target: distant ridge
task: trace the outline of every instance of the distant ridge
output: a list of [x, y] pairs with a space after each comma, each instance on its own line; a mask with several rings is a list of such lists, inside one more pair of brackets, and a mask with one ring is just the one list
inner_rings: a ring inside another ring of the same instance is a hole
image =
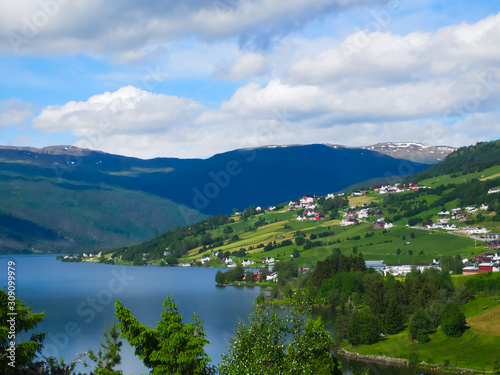
[[[323, 145], [336, 149], [340, 148], [349, 149], [363, 149], [377, 152], [399, 159], [403, 159], [426, 164], [434, 164], [444, 160], [445, 157], [457, 149], [453, 147], [444, 145], [431, 145], [414, 142], [386, 142], [365, 146], [354, 147], [337, 144], [323, 143]], [[16, 150], [29, 152], [48, 155], [64, 155], [85, 156], [94, 153], [107, 154], [98, 150], [94, 150], [79, 148], [75, 146], [65, 145], [50, 146], [42, 148], [27, 147], [5, 146], [0, 145], [0, 149], [9, 150]], [[261, 148], [266, 149], [271, 149], [293, 147], [308, 146], [301, 144], [291, 144], [289, 145], [271, 145], [248, 148], [244, 150], [253, 150]], [[157, 159], [170, 158], [167, 156], [153, 159]]]
[[[229, 214], [235, 208], [240, 210], [254, 205], [263, 207], [287, 200], [294, 200], [303, 195], [324, 195], [338, 191], [359, 182], [381, 177], [397, 178], [427, 169], [429, 165], [391, 157], [369, 149], [337, 147], [315, 144], [306, 146], [268, 147], [236, 150], [215, 155], [207, 159], [158, 158], [145, 160], [67, 146], [54, 146], [41, 149], [17, 147], [0, 147], [0, 214], [17, 219], [15, 226], [0, 226], [0, 247], [23, 250], [32, 248], [65, 252], [126, 246], [146, 240], [171, 228], [197, 222], [208, 215]], [[36, 228], [42, 236], [32, 236], [27, 228]]]

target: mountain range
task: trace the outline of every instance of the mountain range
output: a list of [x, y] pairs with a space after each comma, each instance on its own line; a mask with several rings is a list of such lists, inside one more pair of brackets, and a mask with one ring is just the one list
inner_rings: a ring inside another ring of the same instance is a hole
[[[160, 158], [145, 160], [67, 146], [57, 146], [40, 149], [0, 146], [0, 252], [34, 249], [44, 251], [71, 252], [99, 248], [106, 249], [138, 243], [179, 225], [188, 225], [212, 215], [229, 212], [254, 205], [264, 206], [305, 195], [322, 195], [338, 191], [356, 183], [374, 178], [397, 179], [426, 169], [429, 165], [412, 161], [417, 149], [420, 156], [427, 153], [427, 161], [435, 162], [443, 155], [428, 146], [416, 147], [412, 144], [397, 146], [398, 150], [409, 149], [401, 154], [406, 157], [399, 159], [386, 155], [393, 147], [377, 145], [360, 148], [351, 148], [334, 145], [315, 144], [302, 146], [272, 146], [231, 151], [215, 155], [207, 159]], [[385, 148], [387, 152], [374, 151]]]

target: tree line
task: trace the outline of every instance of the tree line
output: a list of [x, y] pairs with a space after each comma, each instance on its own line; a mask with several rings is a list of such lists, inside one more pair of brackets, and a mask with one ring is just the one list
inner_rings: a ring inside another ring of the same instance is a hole
[[[341, 367], [333, 351], [333, 340], [320, 320], [305, 319], [307, 311], [299, 308], [289, 308], [282, 314], [256, 303], [247, 323], [239, 323], [219, 366], [213, 365], [205, 350], [205, 346], [209, 343], [204, 330], [203, 323], [195, 313], [189, 322], [184, 322], [172, 297], [167, 296], [163, 303], [163, 311], [156, 327], [152, 328], [141, 323], [118, 299], [115, 303], [115, 317], [119, 321], [103, 328], [104, 341], [100, 343], [97, 353], [91, 350], [78, 356], [68, 364], [63, 358], [46, 357], [42, 355], [45, 333], [33, 333], [29, 339], [15, 344], [13, 348], [9, 340], [9, 328], [7, 310], [8, 294], [0, 288], [0, 370], [2, 374], [43, 375], [76, 375], [76, 363], [83, 363], [85, 367], [93, 367], [89, 375], [122, 375], [122, 370], [117, 369], [121, 362], [122, 339], [126, 340], [134, 349], [135, 354], [153, 374], [203, 375], [278, 374], [301, 374], [308, 373], [341, 375]], [[22, 331], [33, 330], [43, 321], [45, 313], [37, 313], [16, 298], [17, 323], [15, 327], [16, 334]], [[9, 351], [15, 350], [15, 367], [9, 365]]]

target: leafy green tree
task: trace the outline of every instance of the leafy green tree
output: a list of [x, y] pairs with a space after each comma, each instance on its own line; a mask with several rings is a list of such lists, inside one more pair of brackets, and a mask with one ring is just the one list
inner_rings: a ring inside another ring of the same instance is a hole
[[244, 269], [241, 265], [237, 265], [232, 271], [232, 273], [229, 281], [236, 282], [234, 281], [239, 281], [243, 280], [244, 274]]
[[255, 374], [269, 375], [274, 374], [341, 374], [340, 366], [333, 353], [333, 344], [330, 334], [324, 329], [324, 325], [319, 319], [315, 321], [310, 319], [306, 320], [298, 309], [289, 310], [284, 316], [278, 315], [274, 309], [255, 307], [247, 324], [240, 323], [236, 330], [236, 336], [231, 340], [227, 353], [223, 354], [219, 372], [226, 375]]
[[266, 281], [267, 279], [267, 275], [268, 277], [269, 272], [267, 268], [265, 268], [261, 270], [259, 278], [259, 281]]
[[201, 321], [197, 315], [192, 315], [193, 323], [182, 323], [182, 317], [178, 312], [177, 306], [172, 297], [167, 296], [163, 304], [164, 308], [156, 328], [151, 328], [142, 324], [131, 314], [130, 310], [126, 308], [117, 300], [115, 304], [115, 313], [119, 322], [120, 336], [128, 341], [131, 346], [135, 347], [135, 353], [143, 362], [146, 367], [152, 369], [150, 373], [155, 375], [166, 374], [188, 375], [195, 374], [208, 374], [212, 370], [209, 365], [210, 359], [205, 352], [204, 347], [208, 342]]
[[219, 270], [216, 272], [215, 279], [216, 283], [222, 285], [220, 284], [224, 284], [226, 281], [225, 273]]
[[254, 282], [254, 273], [250, 270], [246, 272], [245, 277], [245, 281], [248, 282]]
[[384, 317], [384, 321], [386, 332], [390, 334], [396, 334], [404, 329], [404, 322], [405, 324], [403, 313], [399, 303], [396, 299], [391, 299], [388, 307]]
[[298, 276], [298, 265], [292, 260], [287, 261], [283, 261], [276, 263], [274, 268], [278, 275], [278, 284], [283, 285], [287, 282]]
[[423, 310], [419, 309], [412, 315], [410, 317], [408, 325], [409, 327], [409, 334], [412, 339], [416, 340], [420, 343], [424, 343], [429, 341], [430, 339], [428, 335], [432, 327], [431, 323], [426, 315]]
[[295, 258], [296, 258], [300, 257], [300, 253], [295, 247], [292, 252], [292, 256]]
[[353, 345], [372, 344], [378, 341], [382, 332], [381, 326], [377, 317], [371, 314], [367, 313], [360, 313], [351, 318], [347, 331], [347, 338], [351, 343]]
[[460, 337], [466, 328], [466, 319], [464, 314], [459, 310], [459, 306], [453, 303], [449, 303], [444, 306], [440, 316], [441, 320], [441, 328], [446, 335], [452, 337]]
[[295, 242], [297, 246], [299, 246], [303, 245], [306, 241], [304, 237], [300, 236], [298, 236], [297, 238], [296, 236]]
[[97, 355], [96, 355], [91, 348], [88, 352], [90, 360], [96, 363], [96, 367], [93, 373], [97, 375], [117, 375], [122, 374], [121, 370], [116, 371], [113, 368], [121, 363], [120, 349], [123, 343], [119, 340], [119, 331], [117, 325], [113, 321], [109, 328], [105, 325], [103, 329], [103, 334], [106, 342], [101, 342], [99, 348]]
[[[23, 301], [16, 299], [3, 289], [0, 290], [0, 367], [4, 374], [17, 374], [19, 370], [23, 370], [33, 366], [37, 355], [42, 351], [45, 334], [41, 333], [35, 333], [31, 334], [30, 339], [23, 341], [18, 340], [18, 334], [23, 331], [25, 332], [35, 329], [39, 323], [43, 320], [45, 313], [34, 313], [31, 307], [25, 305]], [[11, 355], [10, 350], [15, 346], [14, 360], [8, 357]], [[15, 363], [15, 367], [10, 366], [9, 363]], [[9, 315], [14, 313], [18, 315]]]

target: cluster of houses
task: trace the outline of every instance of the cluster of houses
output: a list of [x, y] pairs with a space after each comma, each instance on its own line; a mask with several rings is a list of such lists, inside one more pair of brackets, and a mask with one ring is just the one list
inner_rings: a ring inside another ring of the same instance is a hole
[[[100, 258], [102, 256], [102, 252], [100, 252], [96, 254], [89, 253], [89, 254], [84, 253], [82, 254], [82, 258]], [[67, 255], [62, 258], [66, 259], [70, 259], [77, 258], [76, 256], [69, 256]]]
[[315, 202], [316, 198], [314, 197], [309, 197], [305, 195], [299, 200], [294, 202], [292, 201], [289, 202], [289, 211], [303, 210], [301, 215], [297, 215], [297, 220], [300, 221], [313, 220], [311, 221], [320, 220], [324, 220], [325, 216], [319, 213], [317, 206]]
[[374, 187], [374, 191], [378, 192], [380, 194], [385, 194], [400, 193], [408, 191], [417, 191], [421, 189], [428, 189], [429, 187], [423, 185], [419, 185], [412, 183], [410, 183], [407, 187], [406, 184], [401, 185], [400, 183], [397, 183], [393, 185], [386, 185], [378, 186]]
[[500, 272], [500, 253], [493, 253], [487, 252], [475, 256], [474, 262], [468, 262], [463, 269], [463, 274], [467, 275], [485, 272]]
[[[439, 218], [436, 223], [431, 222], [423, 223], [423, 226], [428, 229], [432, 229], [457, 230], [461, 229], [454, 224], [450, 223], [450, 220], [457, 220], [461, 222], [467, 221], [469, 218], [468, 214], [477, 214], [481, 210], [485, 211], [488, 210], [488, 205], [483, 203], [480, 207], [478, 207], [471, 205], [468, 206], [463, 209], [459, 207], [454, 207], [451, 211], [443, 210], [438, 213]], [[468, 234], [482, 234], [487, 232], [486, 228], [479, 227], [477, 228], [467, 229], [464, 231]]]
[[368, 268], [372, 268], [386, 276], [390, 274], [394, 276], [405, 276], [411, 272], [414, 267], [419, 271], [422, 272], [429, 268], [434, 268], [441, 271], [440, 265], [423, 263], [421, 264], [386, 264], [381, 260], [377, 260], [375, 261], [365, 261], [366, 267]]
[[371, 213], [370, 214], [370, 209], [367, 204], [363, 204], [361, 208], [356, 208], [356, 206], [352, 206], [350, 210], [344, 216], [340, 225], [343, 226], [347, 226], [357, 224], [361, 222], [361, 219], [367, 218], [371, 215], [376, 219], [373, 224], [373, 228], [376, 229], [381, 228], [388, 229], [393, 227], [393, 223], [386, 223], [383, 217], [383, 211], [378, 209]]

